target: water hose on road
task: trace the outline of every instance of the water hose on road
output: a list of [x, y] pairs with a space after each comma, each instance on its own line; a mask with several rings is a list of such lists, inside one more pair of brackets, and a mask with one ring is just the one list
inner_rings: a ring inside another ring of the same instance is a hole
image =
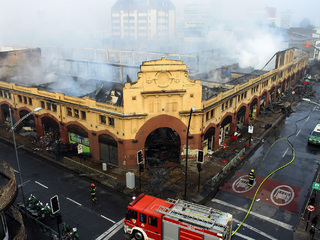
[[[286, 167], [292, 163], [294, 161], [295, 157], [295, 150], [293, 146], [288, 140], [287, 138], [283, 138], [276, 140], [270, 147], [266, 155], [267, 155], [272, 148], [277, 142], [282, 140], [286, 141], [289, 146], [292, 150], [293, 157], [292, 157], [291, 161], [280, 167], [272, 172], [265, 178], [264, 179], [258, 187], [255, 193], [250, 206], [245, 217], [244, 218], [237, 228], [232, 234], [232, 236], [237, 232], [244, 222], [248, 216], [252, 208], [256, 197], [258, 192], [259, 191], [261, 187], [268, 178], [278, 171]], [[263, 160], [264, 161], [265, 157]], [[260, 165], [261, 167], [261, 164]]]
[[308, 115], [301, 119], [295, 122], [295, 126], [296, 126], [295, 132], [286, 138], [282, 138], [277, 140], [271, 145], [260, 164], [257, 170], [259, 170], [266, 157], [274, 145], [278, 142], [283, 140], [286, 141], [289, 146], [292, 150], [293, 157], [292, 157], [291, 161], [275, 170], [268, 175], [261, 183], [258, 187], [251, 202], [251, 204], [248, 210], [246, 215], [235, 231], [232, 234], [232, 236], [238, 231], [248, 216], [253, 206], [257, 194], [261, 187], [268, 178], [278, 171], [286, 167], [292, 163], [294, 161], [295, 157], [295, 150], [292, 144], [288, 139], [296, 133], [297, 129], [297, 122], [301, 121], [305, 119], [310, 116], [310, 115], [313, 111], [312, 108]]

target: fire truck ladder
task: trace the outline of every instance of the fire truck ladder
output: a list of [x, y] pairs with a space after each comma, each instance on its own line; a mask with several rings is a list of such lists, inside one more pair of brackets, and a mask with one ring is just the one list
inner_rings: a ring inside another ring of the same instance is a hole
[[[192, 203], [181, 200], [167, 199], [167, 203], [172, 203], [175, 205], [171, 208], [158, 205], [157, 212], [164, 214], [168, 216], [178, 218], [184, 221], [206, 228], [212, 228], [215, 226], [219, 227], [226, 228], [226, 226], [218, 223], [213, 219], [223, 216], [224, 212], [223, 214], [221, 211], [197, 204]], [[197, 211], [195, 213], [191, 211]]]

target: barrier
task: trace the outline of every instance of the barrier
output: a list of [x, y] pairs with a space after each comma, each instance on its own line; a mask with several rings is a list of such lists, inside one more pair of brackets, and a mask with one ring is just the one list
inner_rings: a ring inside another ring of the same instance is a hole
[[237, 166], [242, 159], [242, 155], [243, 156], [245, 152], [245, 148], [243, 148], [226, 166], [217, 174], [211, 179], [211, 188], [213, 188], [218, 187], [215, 185], [219, 184], [219, 183], [232, 169]]

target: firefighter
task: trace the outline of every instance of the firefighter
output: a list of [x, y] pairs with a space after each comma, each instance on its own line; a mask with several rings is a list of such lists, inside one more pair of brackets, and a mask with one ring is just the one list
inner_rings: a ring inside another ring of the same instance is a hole
[[94, 183], [91, 183], [91, 191], [90, 189], [92, 200], [93, 202], [97, 201], [96, 194], [96, 188]]
[[253, 185], [256, 179], [254, 172], [254, 169], [252, 169], [249, 174], [249, 180], [248, 185], [249, 187], [253, 187]]

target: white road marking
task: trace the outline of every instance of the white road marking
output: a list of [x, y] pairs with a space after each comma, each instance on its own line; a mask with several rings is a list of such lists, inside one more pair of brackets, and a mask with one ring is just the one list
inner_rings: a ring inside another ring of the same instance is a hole
[[306, 120], [306, 122], [308, 122], [310, 118], [310, 115]]
[[36, 181], [35, 182], [35, 183], [47, 189], [48, 189], [48, 187]]
[[103, 215], [100, 215], [101, 217], [113, 223], [114, 223], [116, 222]]
[[[271, 218], [269, 217], [264, 216], [255, 212], [251, 211], [250, 214], [254, 216], [264, 220], [281, 227], [288, 230], [293, 231], [293, 227], [290, 225], [279, 221]], [[227, 206], [231, 208], [245, 212], [249, 211], [248, 210], [228, 203], [218, 199], [213, 199], [210, 201], [223, 205]]]
[[81, 206], [83, 205], [67, 197], [68, 200], [80, 206]]
[[282, 158], [285, 157], [285, 156], [287, 153], [289, 149], [288, 147], [285, 152], [282, 156]]
[[18, 173], [20, 172], [14, 169], [14, 172]]
[[120, 220], [120, 221], [115, 224], [105, 232], [99, 236], [99, 237], [95, 239], [97, 240], [103, 240], [103, 239], [105, 240], [109, 239], [123, 227], [124, 223], [124, 218]]
[[26, 185], [30, 180], [28, 180], [23, 183], [18, 185], [19, 189], [22, 185], [22, 187]]
[[237, 232], [234, 234], [246, 240], [256, 240], [245, 235], [241, 234]]
[[301, 130], [301, 128], [296, 135], [296, 137], [300, 134]]
[[[266, 233], [261, 231], [260, 230], [253, 227], [247, 224], [243, 223], [242, 226], [247, 228], [263, 236], [272, 240], [277, 240], [277, 239]], [[233, 219], [234, 222], [236, 222], [240, 223], [242, 221], [236, 220], [238, 219]]]

